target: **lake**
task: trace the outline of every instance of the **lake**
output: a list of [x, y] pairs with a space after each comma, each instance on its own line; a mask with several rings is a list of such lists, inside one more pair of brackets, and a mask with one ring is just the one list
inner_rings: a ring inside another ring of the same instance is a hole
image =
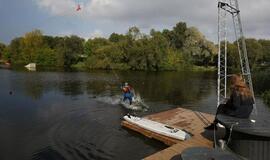
[[[121, 119], [125, 114], [130, 113], [141, 116], [167, 110], [181, 106], [185, 108], [210, 113], [215, 113], [216, 105], [216, 73], [212, 72], [141, 72], [129, 71], [123, 72], [117, 71], [93, 71], [88, 73], [78, 72], [51, 72], [45, 71], [35, 72], [8, 70], [0, 69], [0, 159], [3, 160], [71, 160], [75, 159], [80, 160], [94, 159], [103, 160], [109, 160], [113, 159], [122, 160], [128, 159], [133, 160], [141, 159], [149, 155], [166, 148], [166, 146], [159, 142], [154, 140], [148, 139], [134, 132], [121, 127]], [[129, 111], [122, 107], [118, 104], [121, 94], [120, 86], [124, 82], [128, 82], [134, 87], [136, 92], [150, 108], [148, 111], [135, 112]], [[258, 96], [257, 101], [258, 115], [269, 115], [269, 109]]]

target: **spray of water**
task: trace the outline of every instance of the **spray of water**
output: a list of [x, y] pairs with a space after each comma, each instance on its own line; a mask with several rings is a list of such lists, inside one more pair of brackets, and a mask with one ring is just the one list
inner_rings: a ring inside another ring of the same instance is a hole
[[97, 101], [108, 104], [115, 105], [119, 104], [121, 101], [121, 96], [117, 95], [119, 96], [115, 96], [109, 97], [111, 96], [97, 97], [96, 99]]
[[96, 97], [96, 100], [100, 102], [112, 105], [117, 105], [122, 103], [126, 105], [127, 106], [129, 107], [126, 107], [131, 109], [133, 108], [137, 110], [146, 110], [150, 108], [144, 103], [142, 98], [141, 98], [140, 94], [137, 93], [133, 98], [133, 103], [130, 107], [129, 104], [130, 103], [126, 101], [126, 103], [122, 102], [123, 98], [121, 95], [111, 96], [106, 96]]

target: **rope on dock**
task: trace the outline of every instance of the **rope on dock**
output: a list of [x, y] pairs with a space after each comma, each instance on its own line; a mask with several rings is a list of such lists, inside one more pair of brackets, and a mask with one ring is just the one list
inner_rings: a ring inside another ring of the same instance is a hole
[[199, 119], [203, 122], [205, 126], [207, 126], [212, 123], [200, 112], [198, 112], [194, 111], [194, 112]]

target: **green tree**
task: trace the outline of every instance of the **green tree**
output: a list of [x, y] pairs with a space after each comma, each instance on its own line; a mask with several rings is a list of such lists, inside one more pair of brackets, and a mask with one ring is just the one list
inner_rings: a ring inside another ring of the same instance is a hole
[[269, 62], [270, 64], [270, 40], [259, 40], [260, 45], [261, 43], [262, 49], [262, 60], [261, 65], [270, 65]]
[[94, 54], [97, 49], [104, 46], [112, 44], [108, 40], [104, 38], [96, 38], [94, 39], [90, 39], [85, 43], [84, 47], [84, 51], [85, 55], [86, 55], [90, 56]]
[[117, 43], [126, 39], [126, 36], [121, 34], [113, 33], [112, 33], [109, 38], [109, 41], [112, 42]]
[[183, 50], [187, 61], [189, 61], [194, 64], [199, 65], [205, 65], [203, 66], [213, 65], [214, 63], [214, 58], [217, 53], [217, 49], [213, 43], [207, 40], [203, 34], [196, 28], [194, 27], [189, 27], [191, 28], [187, 28], [185, 32], [185, 40], [183, 44]]
[[263, 48], [261, 44], [255, 39], [248, 39], [246, 40], [247, 46], [248, 56], [251, 68], [252, 69], [256, 68], [263, 60], [263, 56], [262, 51], [263, 53]]
[[5, 52], [7, 47], [6, 46], [5, 44], [1, 43], [0, 44], [0, 59], [1, 61], [3, 54], [4, 56], [4, 52]]
[[187, 64], [184, 59], [183, 56], [183, 54], [178, 50], [173, 49], [169, 49], [167, 53], [167, 55], [163, 60], [161, 63], [162, 63], [162, 67], [163, 69], [161, 70], [179, 70], [183, 69], [183, 67]]
[[130, 28], [129, 29], [127, 35], [128, 36], [132, 38], [133, 40], [137, 40], [141, 38], [142, 38], [142, 33], [141, 33], [139, 28], [135, 26]]
[[171, 47], [173, 45], [171, 41], [172, 39], [172, 31], [168, 30], [169, 29], [165, 29], [162, 31], [162, 35], [169, 41], [167, 42], [170, 42]]
[[113, 44], [111, 45], [103, 46], [96, 50], [95, 54], [89, 57], [88, 58], [86, 62], [86, 67], [90, 69], [130, 69], [125, 61], [125, 56], [123, 50], [122, 51], [118, 44]]
[[153, 32], [152, 30], [152, 38], [148, 41], [150, 41], [149, 43], [150, 47], [149, 52], [147, 58], [147, 63], [148, 69], [153, 70], [164, 70], [163, 62], [161, 61], [165, 60], [168, 55], [169, 46], [169, 42], [167, 41], [166, 37], [163, 36], [162, 33], [158, 32]]
[[172, 39], [170, 39], [173, 46], [174, 47], [178, 49], [182, 49], [183, 46], [185, 41], [186, 37], [185, 33], [187, 29], [186, 23], [182, 22], [178, 22], [180, 23], [177, 23], [175, 27], [173, 27], [171, 38]]
[[56, 66], [57, 59], [56, 54], [54, 50], [48, 47], [43, 47], [42, 50], [40, 50], [37, 54], [36, 58], [36, 62], [38, 65], [49, 66]]
[[57, 52], [56, 58], [57, 64], [58, 66], [69, 67], [78, 63], [79, 61], [79, 57], [84, 54], [84, 39], [81, 38], [77, 36], [71, 35], [73, 36], [61, 38], [58, 40], [58, 44], [56, 47], [56, 54]]
[[22, 53], [22, 47], [21, 43], [23, 39], [22, 37], [18, 37], [20, 38], [16, 38], [12, 40], [8, 47], [7, 53], [8, 53], [7, 59], [8, 58], [11, 62], [12, 63], [18, 64], [22, 64], [24, 63], [24, 59]]
[[227, 50], [227, 63], [228, 67], [230, 70], [234, 70], [234, 72], [238, 72], [240, 73], [241, 71], [240, 66], [241, 68], [240, 63], [240, 61], [238, 49], [236, 42], [232, 43], [229, 43], [228, 41]]
[[36, 62], [37, 53], [41, 52], [40, 50], [42, 49], [44, 44], [43, 41], [42, 32], [39, 30], [34, 30], [34, 31], [26, 33], [24, 37], [21, 41], [21, 45], [23, 60], [25, 63], [29, 63]]
[[52, 49], [55, 49], [62, 38], [60, 37], [56, 37], [45, 35], [43, 37], [43, 41], [46, 46]]

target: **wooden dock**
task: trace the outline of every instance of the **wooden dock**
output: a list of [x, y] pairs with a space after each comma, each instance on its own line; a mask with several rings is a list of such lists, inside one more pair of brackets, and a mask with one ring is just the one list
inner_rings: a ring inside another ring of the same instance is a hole
[[132, 124], [126, 121], [122, 121], [121, 125], [144, 135], [149, 138], [152, 138], [160, 141], [171, 147], [144, 158], [146, 160], [167, 160], [180, 153], [187, 148], [200, 146], [212, 148], [213, 146], [213, 141], [210, 139], [203, 136], [204, 128], [207, 122], [212, 122], [215, 116], [208, 114], [194, 111], [186, 109], [180, 108], [175, 109], [143, 117], [151, 120], [167, 124], [176, 128], [183, 129], [187, 131], [193, 135], [191, 139], [184, 141], [182, 141], [171, 138], [149, 131]]

